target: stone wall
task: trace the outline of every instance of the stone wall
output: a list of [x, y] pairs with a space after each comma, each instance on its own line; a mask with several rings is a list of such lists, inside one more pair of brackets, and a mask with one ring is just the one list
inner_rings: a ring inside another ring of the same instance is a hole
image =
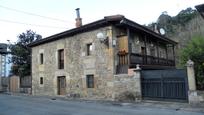
[[189, 103], [190, 104], [197, 104], [204, 103], [204, 91], [192, 90], [194, 91], [190, 90], [188, 91]]
[[[107, 26], [109, 27], [100, 28], [96, 30], [92, 31], [86, 32], [62, 39], [44, 44], [37, 46], [32, 48], [32, 91], [33, 95], [47, 95], [56, 96], [58, 91], [57, 86], [57, 76], [66, 76], [66, 95], [70, 96], [76, 94], [82, 97], [93, 98], [91, 97], [102, 98], [109, 98], [112, 96], [107, 87], [107, 83], [112, 80], [115, 71], [112, 42], [113, 37], [112, 32], [112, 26]], [[58, 53], [57, 55], [59, 49], [64, 49], [64, 61], [65, 65], [64, 69], [58, 69]], [[97, 32], [102, 32], [109, 37], [109, 47], [99, 41], [96, 37]], [[87, 88], [86, 79], [86, 75], [90, 75], [90, 74], [94, 75], [94, 88]], [[86, 52], [87, 48], [86, 49], [88, 43], [92, 43], [92, 50], [91, 55], [87, 56]], [[43, 53], [44, 57], [44, 63], [40, 65], [40, 53]], [[40, 85], [40, 77], [42, 77], [44, 83]]]
[[123, 74], [115, 75], [114, 77], [112, 89], [113, 90], [112, 99], [116, 100], [117, 101], [140, 101], [141, 99], [141, 81], [140, 70], [132, 70], [130, 71], [135, 71], [133, 75]]
[[200, 102], [200, 103], [204, 103], [204, 91], [197, 91], [198, 93], [197, 92]]
[[4, 91], [2, 89], [2, 80], [1, 82], [2, 77], [0, 77], [0, 92]]

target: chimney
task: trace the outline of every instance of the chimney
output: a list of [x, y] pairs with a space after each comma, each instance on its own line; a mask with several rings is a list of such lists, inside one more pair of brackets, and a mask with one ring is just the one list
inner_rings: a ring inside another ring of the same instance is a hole
[[79, 12], [80, 8], [76, 8], [78, 9], [74, 9], [76, 10], [77, 18], [75, 19], [76, 21], [76, 25], [75, 23], [76, 28], [82, 26], [82, 18], [80, 18], [80, 10]]
[[153, 23], [153, 31], [157, 33], [159, 33], [157, 25], [157, 23]]

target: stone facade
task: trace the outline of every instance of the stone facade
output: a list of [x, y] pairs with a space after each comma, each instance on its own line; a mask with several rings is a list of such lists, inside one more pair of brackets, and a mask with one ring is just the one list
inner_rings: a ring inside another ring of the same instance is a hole
[[[88, 32], [83, 33], [70, 37], [51, 42], [32, 48], [32, 93], [35, 95], [57, 95], [57, 89], [57, 76], [65, 76], [66, 80], [66, 94], [69, 95], [74, 94], [78, 94], [82, 97], [91, 97], [95, 96], [99, 97], [110, 97], [111, 95], [107, 93], [108, 90], [106, 86], [109, 81], [112, 81], [115, 70], [113, 55], [113, 48], [111, 44], [113, 37], [112, 33], [112, 29], [111, 25], [106, 27], [102, 28]], [[102, 43], [96, 38], [96, 34], [101, 31], [106, 33], [109, 38], [109, 47]], [[57, 51], [60, 49], [64, 49], [64, 69], [58, 69], [58, 57]], [[86, 75], [94, 75], [94, 88], [87, 88], [86, 79]], [[87, 44], [92, 43], [92, 50], [91, 55], [87, 55]], [[44, 63], [40, 65], [40, 54], [43, 53], [44, 59]], [[40, 84], [40, 77], [42, 77], [44, 82], [43, 84]]]
[[113, 99], [117, 101], [141, 101], [142, 97], [141, 84], [141, 70], [138, 66], [138, 68], [130, 70], [131, 72], [132, 70], [133, 74], [125, 74], [115, 75], [114, 77], [112, 88], [113, 88], [112, 99]]
[[[122, 94], [126, 91], [134, 93], [133, 97], [137, 99], [141, 98], [140, 84], [140, 80], [139, 75], [134, 74], [133, 70], [130, 70], [129, 74], [120, 75], [116, 75], [120, 64], [121, 63], [125, 64], [128, 68], [126, 68], [128, 71], [131, 60], [128, 60], [128, 54], [126, 58], [129, 62], [119, 59], [119, 53], [125, 51], [125, 55], [126, 54], [136, 53], [142, 55], [141, 47], [145, 47], [146, 55], [151, 55], [154, 57], [167, 58], [167, 49], [163, 48], [162, 44], [166, 46], [166, 44], [170, 44], [174, 45], [176, 43], [167, 39], [163, 39], [163, 36], [157, 35], [153, 32], [149, 30], [146, 30], [143, 26], [138, 29], [136, 23], [130, 24], [126, 24], [125, 21], [129, 21], [122, 16], [110, 16], [98, 21], [58, 34], [52, 36], [41, 40], [37, 41], [31, 45], [32, 49], [32, 95], [47, 95], [51, 96], [64, 95], [71, 97], [91, 98], [116, 99]], [[105, 37], [106, 41], [102, 41], [95, 36], [99, 33], [102, 33]], [[64, 63], [63, 68], [59, 70], [59, 65], [61, 64], [60, 59]], [[150, 48], [154, 47], [155, 51], [153, 55], [150, 52]], [[134, 29], [127, 27], [131, 25], [135, 25]], [[59, 55], [59, 51], [63, 51], [63, 56]], [[139, 38], [139, 45], [137, 42]], [[140, 35], [140, 38], [136, 37]]]
[[2, 90], [2, 81], [1, 80], [2, 78], [0, 76], [0, 93]]

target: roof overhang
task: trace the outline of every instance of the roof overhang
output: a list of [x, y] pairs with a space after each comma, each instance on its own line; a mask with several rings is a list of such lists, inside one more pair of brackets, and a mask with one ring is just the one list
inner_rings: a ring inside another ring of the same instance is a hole
[[54, 41], [61, 39], [65, 37], [69, 37], [80, 33], [86, 32], [92, 30], [93, 30], [100, 27], [105, 26], [107, 25], [106, 21], [103, 19], [101, 20], [99, 20], [93, 23], [88, 24], [80, 27], [69, 30], [56, 34], [40, 40], [34, 42], [28, 45], [30, 47], [34, 47], [39, 45], [42, 44]]
[[202, 5], [196, 5], [195, 7], [199, 13], [200, 13], [203, 18], [204, 18], [204, 4], [200, 4]]
[[132, 29], [136, 29], [139, 30], [148, 35], [153, 36], [158, 39], [167, 43], [176, 44], [178, 43], [160, 34], [153, 31], [146, 27], [132, 21], [125, 18], [125, 20], [124, 18], [121, 22], [120, 20], [120, 24], [121, 24], [131, 27]]
[[156, 33], [149, 29], [141, 25], [137, 24], [137, 23], [127, 19], [122, 15], [113, 15], [115, 16], [110, 16], [104, 17], [104, 19], [99, 20], [92, 23], [87, 24], [80, 27], [76, 28], [66, 31], [62, 32], [63, 33], [56, 34], [52, 36], [36, 41], [28, 45], [30, 47], [34, 47], [39, 45], [42, 44], [54, 41], [68, 37], [85, 32], [93, 30], [98, 28], [103, 27], [110, 25], [125, 25], [132, 28], [138, 29], [148, 34], [152, 35], [161, 40], [168, 42], [172, 44], [176, 44], [178, 43], [165, 37], [161, 35]]

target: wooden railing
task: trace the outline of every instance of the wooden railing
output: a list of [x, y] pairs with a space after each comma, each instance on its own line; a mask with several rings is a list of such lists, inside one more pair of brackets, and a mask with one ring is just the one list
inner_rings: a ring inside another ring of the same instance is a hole
[[175, 66], [175, 62], [176, 61], [172, 60], [161, 58], [156, 57], [147, 55], [144, 55], [133, 53], [128, 54], [130, 53], [119, 53], [118, 56], [118, 62], [119, 60], [117, 67], [117, 71], [116, 69], [117, 74], [126, 73], [128, 72], [128, 68], [130, 68], [133, 64], [134, 66], [138, 64], [142, 66], [147, 65], [156, 66], [154, 65], [161, 66]]
[[116, 69], [117, 74], [121, 74], [128, 73], [129, 63], [129, 54], [127, 52], [123, 51], [122, 51], [118, 53], [118, 62], [119, 60], [117, 67], [117, 71]]
[[161, 58], [156, 57], [147, 55], [143, 55], [139, 54], [131, 53], [129, 59], [130, 57], [130, 64], [134, 64], [149, 65], [155, 65], [170, 66], [175, 66], [175, 61], [173, 60]]

